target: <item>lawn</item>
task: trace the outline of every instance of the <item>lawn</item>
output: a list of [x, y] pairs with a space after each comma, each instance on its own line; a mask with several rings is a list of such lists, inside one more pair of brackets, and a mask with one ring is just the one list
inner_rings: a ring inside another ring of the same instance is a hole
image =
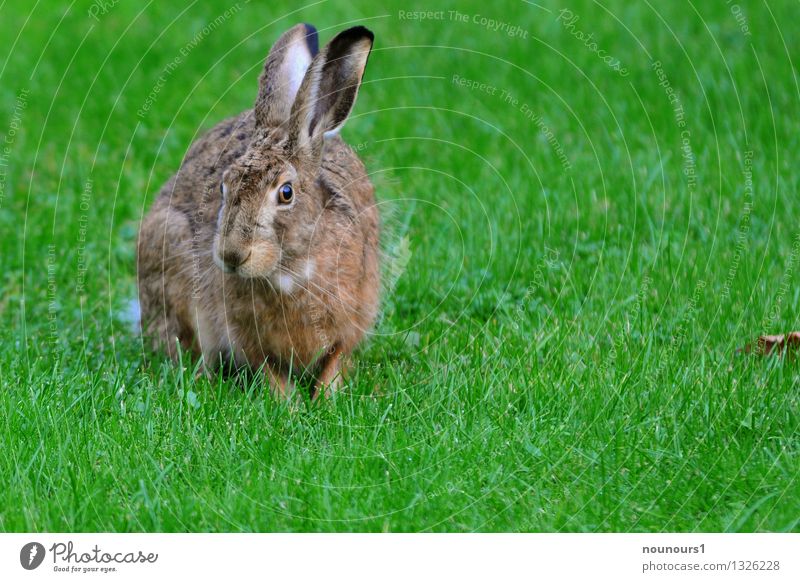
[[[762, 334], [800, 329], [800, 83], [797, 76], [800, 40], [795, 3], [611, 3], [443, 2], [423, 18], [424, 3], [317, 2], [299, 10], [287, 2], [38, 2], [0, 1], [0, 209], [0, 531], [800, 531], [800, 365], [795, 359], [741, 354], [735, 350]], [[279, 33], [301, 20], [316, 24], [322, 41], [356, 22], [371, 28], [377, 37], [356, 108], [342, 134], [366, 161], [383, 214], [384, 297], [376, 331], [358, 352], [346, 390], [321, 405], [279, 403], [257, 382], [195, 377], [197, 362], [146, 358], [129, 319], [135, 293], [135, 244], [139, 221], [197, 136], [220, 120], [252, 106], [264, 57]]]

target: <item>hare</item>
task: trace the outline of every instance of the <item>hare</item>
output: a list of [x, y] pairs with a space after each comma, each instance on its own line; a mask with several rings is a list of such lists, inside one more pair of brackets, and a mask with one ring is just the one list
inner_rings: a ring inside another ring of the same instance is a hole
[[254, 108], [218, 124], [191, 146], [178, 172], [163, 187], [148, 214], [143, 218], [138, 241], [138, 279], [143, 335], [155, 349], [162, 348], [175, 360], [180, 349], [202, 356], [204, 368], [212, 373], [221, 366], [265, 371], [273, 393], [287, 398], [294, 390], [293, 376], [312, 373], [314, 397], [331, 392], [342, 384], [343, 362], [371, 329], [379, 306], [379, 219], [372, 185], [359, 158], [337, 134], [353, 108], [373, 42], [373, 33], [360, 25], [339, 33], [319, 52], [316, 28], [301, 23], [285, 32], [271, 49], [265, 63]]

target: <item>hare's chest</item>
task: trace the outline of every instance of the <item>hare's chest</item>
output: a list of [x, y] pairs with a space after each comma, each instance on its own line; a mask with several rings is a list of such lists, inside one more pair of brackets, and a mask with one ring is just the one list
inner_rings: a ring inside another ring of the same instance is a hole
[[328, 314], [323, 305], [310, 301], [298, 301], [278, 303], [272, 303], [255, 301], [249, 324], [240, 327], [243, 336], [240, 341], [250, 364], [260, 365], [265, 359], [280, 362], [282, 366], [307, 367], [313, 366], [317, 361], [335, 341], [333, 337]]

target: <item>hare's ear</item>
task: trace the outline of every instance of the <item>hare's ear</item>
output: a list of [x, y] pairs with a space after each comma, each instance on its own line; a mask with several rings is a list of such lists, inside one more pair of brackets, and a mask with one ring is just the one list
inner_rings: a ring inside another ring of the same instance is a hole
[[279, 125], [288, 121], [291, 109], [307, 69], [318, 52], [318, 40], [316, 28], [309, 24], [298, 24], [284, 33], [273, 46], [266, 60], [259, 82], [259, 91], [255, 106], [255, 118], [257, 127], [267, 127]]
[[334, 133], [341, 128], [353, 108], [361, 81], [374, 40], [373, 33], [361, 25], [346, 30], [335, 36], [313, 60], [306, 73], [291, 111], [290, 130], [291, 145], [296, 152], [318, 158], [321, 153], [324, 135]]

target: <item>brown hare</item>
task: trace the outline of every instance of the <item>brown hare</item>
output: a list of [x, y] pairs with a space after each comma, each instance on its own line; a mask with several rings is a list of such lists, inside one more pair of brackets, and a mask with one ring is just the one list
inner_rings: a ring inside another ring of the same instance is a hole
[[337, 134], [353, 108], [374, 38], [368, 29], [358, 26], [339, 33], [319, 52], [316, 28], [302, 23], [285, 32], [272, 47], [259, 80], [259, 89], [254, 108], [218, 124], [191, 146], [177, 174], [166, 183], [142, 223], [138, 243], [138, 279], [143, 335], [156, 348], [165, 349], [174, 360], [180, 348], [202, 357], [207, 371], [221, 365], [265, 371], [274, 393], [286, 397], [293, 391], [293, 375], [311, 373], [315, 379], [314, 396], [327, 393], [342, 383], [343, 362], [370, 329], [377, 315], [379, 294], [379, 221], [373, 189], [361, 160]]

